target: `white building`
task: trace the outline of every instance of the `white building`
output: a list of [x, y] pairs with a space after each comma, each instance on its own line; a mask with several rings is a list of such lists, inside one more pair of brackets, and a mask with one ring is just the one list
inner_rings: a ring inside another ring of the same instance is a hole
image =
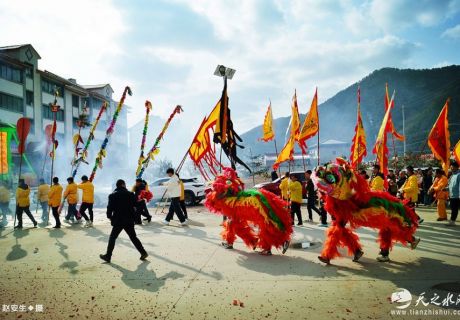
[[[57, 131], [56, 138], [60, 144], [57, 151], [68, 164], [73, 155], [72, 138], [78, 130], [76, 122], [84, 106], [88, 108], [90, 124], [95, 119], [104, 101], [108, 103], [109, 108], [99, 123], [92, 146], [95, 150], [99, 148], [105, 136], [105, 132], [110, 121], [117, 104], [112, 98], [113, 90], [110, 84], [90, 85], [79, 85], [75, 79], [66, 79], [46, 70], [40, 70], [38, 66], [39, 54], [30, 44], [13, 46], [0, 47], [0, 126], [15, 126], [18, 119], [22, 117], [30, 118], [31, 126], [26, 154], [34, 165], [36, 160], [41, 163], [42, 153], [37, 155], [38, 146], [44, 139], [44, 128], [52, 122], [53, 115], [48, 104], [54, 101], [54, 92], [57, 88], [59, 95], [56, 102], [61, 108], [57, 115]], [[128, 108], [125, 106], [119, 116], [114, 134], [111, 143], [124, 152], [128, 151], [127, 114]], [[127, 162], [115, 156], [110, 162], [119, 160], [121, 165]], [[82, 137], [86, 139], [89, 128], [82, 130]], [[13, 163], [17, 162], [18, 157], [13, 147]], [[28, 169], [36, 172], [39, 166], [33, 166]]]

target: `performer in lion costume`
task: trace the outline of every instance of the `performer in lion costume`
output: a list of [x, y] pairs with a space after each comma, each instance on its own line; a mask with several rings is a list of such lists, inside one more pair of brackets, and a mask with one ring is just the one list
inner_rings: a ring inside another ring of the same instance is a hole
[[291, 237], [293, 231], [291, 218], [287, 208], [287, 203], [269, 191], [252, 189], [244, 190], [244, 184], [238, 177], [236, 171], [230, 168], [224, 168], [223, 173], [217, 176], [212, 185], [212, 190], [207, 194], [205, 204], [210, 211], [223, 215], [227, 218], [223, 224], [224, 229], [221, 234], [224, 241], [222, 245], [228, 249], [233, 249], [233, 244], [238, 235], [249, 248], [256, 250], [258, 247], [262, 249], [261, 254], [267, 255], [271, 255], [271, 247], [282, 248], [283, 255], [288, 248]]
[[389, 261], [389, 253], [394, 243], [399, 242], [404, 245], [408, 244], [414, 250], [421, 239], [413, 237], [418, 225], [418, 220], [415, 211], [405, 203], [386, 192], [371, 191], [366, 180], [355, 172], [345, 160], [338, 158], [335, 163], [322, 167], [317, 168], [314, 179], [319, 191], [323, 196], [326, 211], [332, 216], [333, 221], [332, 225], [326, 232], [327, 237], [319, 260], [327, 264], [334, 258], [340, 256], [338, 246], [348, 248], [348, 253], [354, 256], [353, 261], [358, 261], [363, 254], [362, 248], [357, 234], [352, 231], [360, 227], [367, 227], [379, 230], [378, 240], [380, 247], [380, 253], [376, 260], [383, 262]]

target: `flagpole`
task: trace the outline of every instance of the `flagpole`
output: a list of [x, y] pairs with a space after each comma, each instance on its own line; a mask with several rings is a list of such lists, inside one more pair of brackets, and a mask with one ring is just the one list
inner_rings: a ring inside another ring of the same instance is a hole
[[[276, 140], [276, 136], [274, 139], [274, 144], [276, 156], [277, 159], [278, 157], [278, 152]], [[279, 166], [278, 168], [278, 174], [280, 178], [281, 176], [281, 172]]]
[[320, 163], [320, 131], [318, 127], [317, 143], [317, 164], [319, 167]]
[[[20, 153], [20, 161], [19, 165], [18, 180], [18, 188], [19, 186], [19, 182], [21, 178], [23, 158], [23, 153]], [[17, 207], [16, 207], [14, 220], [13, 227], [17, 226], [16, 225], [16, 222], [18, 211]], [[24, 135], [24, 130], [25, 126], [23, 124], [22, 129], [22, 138]], [[24, 145], [22, 150], [21, 151], [25, 152], [25, 145]], [[25, 141], [23, 142], [25, 143]]]
[[[402, 106], [402, 112], [403, 128], [403, 135], [405, 138], [405, 114], [404, 103]], [[406, 152], [406, 139], [404, 139], [403, 144], [403, 152], [405, 158]]]

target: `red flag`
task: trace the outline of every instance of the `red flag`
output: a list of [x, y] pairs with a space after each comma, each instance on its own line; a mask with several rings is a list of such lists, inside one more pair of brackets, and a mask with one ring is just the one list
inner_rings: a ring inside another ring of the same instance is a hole
[[[388, 131], [393, 134], [393, 136], [397, 138], [398, 140], [402, 141], [406, 138], [405, 137], [397, 132], [394, 126], [391, 113], [389, 114], [388, 125]], [[389, 107], [391, 102], [391, 108], [395, 107], [394, 106], [394, 100], [392, 100], [390, 101], [388, 89], [388, 84], [386, 84], [385, 104], [385, 112]]]
[[352, 168], [357, 169], [358, 165], [367, 154], [366, 143], [366, 136], [363, 125], [360, 107], [360, 89], [358, 86], [358, 99], [357, 118], [357, 122], [355, 128], [355, 134], [352, 141], [351, 152], [350, 161], [351, 159], [351, 164]]
[[450, 162], [450, 136], [448, 126], [448, 116], [449, 98], [445, 104], [428, 137], [428, 144], [434, 155], [437, 159], [441, 161], [443, 169], [447, 174]]
[[19, 141], [18, 149], [18, 153], [22, 155], [25, 151], [25, 143], [30, 130], [30, 123], [29, 119], [22, 117], [17, 121], [16, 128], [17, 134]]

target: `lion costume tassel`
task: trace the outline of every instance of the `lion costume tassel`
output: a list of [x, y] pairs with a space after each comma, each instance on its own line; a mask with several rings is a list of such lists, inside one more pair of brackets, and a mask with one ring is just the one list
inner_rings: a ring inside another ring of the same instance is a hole
[[224, 229], [221, 235], [224, 241], [223, 245], [229, 249], [233, 248], [233, 244], [237, 236], [241, 238], [246, 245], [252, 249], [260, 248], [264, 251], [260, 253], [270, 255], [272, 247], [282, 248], [284, 254], [288, 248], [293, 230], [292, 228], [290, 215], [286, 208], [286, 203], [270, 192], [263, 190], [256, 190], [252, 189], [244, 190], [244, 184], [238, 177], [235, 170], [228, 168], [224, 168], [223, 173], [217, 176], [212, 186], [212, 191], [207, 194], [205, 204], [210, 211], [226, 216], [228, 218], [224, 223]]
[[321, 167], [316, 170], [314, 180], [319, 190], [324, 196], [325, 208], [334, 219], [332, 225], [327, 231], [325, 244], [319, 260], [329, 264], [331, 259], [341, 256], [337, 247], [347, 247], [350, 255], [354, 255], [353, 261], [357, 261], [363, 254], [362, 247], [359, 241], [359, 236], [352, 231], [360, 227], [367, 227], [380, 230], [378, 240], [380, 247], [380, 254], [377, 259], [382, 262], [389, 261], [389, 252], [395, 243], [399, 242], [404, 245], [410, 244], [411, 248], [415, 249], [420, 239], [415, 239], [414, 234], [418, 226], [418, 219], [414, 209], [408, 206], [407, 204], [385, 192], [371, 191], [365, 179], [354, 172], [349, 164], [339, 157], [334, 164], [330, 164], [325, 167]]

